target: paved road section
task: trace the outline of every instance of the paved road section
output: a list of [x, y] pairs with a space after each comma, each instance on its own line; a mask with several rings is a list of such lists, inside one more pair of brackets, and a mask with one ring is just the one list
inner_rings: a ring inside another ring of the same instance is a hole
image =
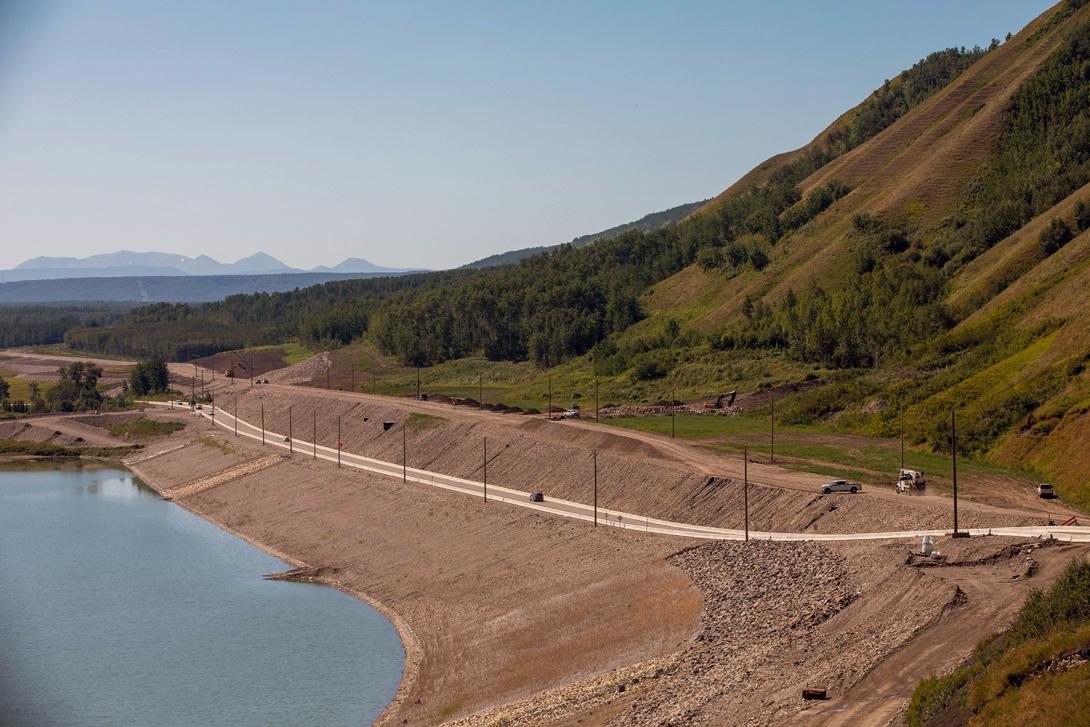
[[[580, 503], [548, 498], [542, 503], [530, 502], [530, 493], [480, 482], [406, 466], [343, 451], [309, 442], [297, 437], [289, 443], [285, 434], [264, 430], [217, 407], [213, 416], [210, 409], [204, 409], [199, 413], [225, 429], [238, 434], [297, 454], [335, 462], [339, 460], [341, 465], [417, 483], [559, 516], [615, 527], [659, 534], [713, 540], [740, 540], [746, 538], [743, 530], [712, 527], [657, 519], [631, 513], [603, 509]], [[856, 533], [826, 533], [749, 531], [750, 539], [785, 541], [851, 541], [919, 538], [925, 535], [938, 536], [948, 535], [951, 531], [947, 529]], [[1073, 542], [1090, 542], [1090, 526], [1022, 526], [1018, 527], [972, 528], [966, 530], [971, 536], [996, 535], [1032, 538], [1047, 537]], [[167, 402], [140, 402], [146, 405], [169, 407]]]

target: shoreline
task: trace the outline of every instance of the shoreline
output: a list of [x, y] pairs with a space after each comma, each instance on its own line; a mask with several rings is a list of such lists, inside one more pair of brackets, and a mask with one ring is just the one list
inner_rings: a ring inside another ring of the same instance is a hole
[[[404, 654], [402, 676], [397, 690], [382, 712], [371, 724], [376, 725], [384, 724], [405, 699], [418, 674], [423, 655], [416, 634], [405, 620], [394, 609], [365, 593], [352, 588], [341, 582], [327, 577], [321, 576], [310, 581], [338, 590], [376, 610], [394, 626], [401, 642]], [[168, 503], [176, 505], [214, 525], [220, 529], [294, 568], [314, 568], [310, 564], [233, 528], [214, 516], [185, 503], [166, 496], [164, 486], [139, 467], [139, 463], [129, 463], [122, 459], [98, 459], [105, 464], [111, 464], [125, 468]]]

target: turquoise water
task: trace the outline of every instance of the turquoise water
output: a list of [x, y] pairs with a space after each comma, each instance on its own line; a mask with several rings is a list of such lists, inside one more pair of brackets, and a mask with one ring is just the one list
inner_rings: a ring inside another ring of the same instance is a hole
[[7, 726], [230, 725], [366, 725], [379, 715], [396, 692], [405, 658], [396, 630], [378, 611], [334, 589], [315, 585], [261, 580], [262, 574], [288, 569], [282, 562], [156, 495], [126, 472], [112, 469], [70, 468], [0, 472], [0, 724]]

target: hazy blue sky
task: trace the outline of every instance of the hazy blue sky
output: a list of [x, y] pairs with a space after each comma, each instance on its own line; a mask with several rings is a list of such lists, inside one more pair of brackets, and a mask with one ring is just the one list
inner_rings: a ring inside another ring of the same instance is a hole
[[122, 249], [158, 250], [233, 260], [261, 249], [299, 267], [360, 256], [385, 265], [443, 268], [506, 249], [563, 241], [672, 206], [711, 196], [769, 155], [804, 144], [842, 111], [930, 51], [953, 45], [971, 46], [1016, 30], [1053, 3], [1028, 0], [871, 0], [689, 3], [283, 2], [101, 0], [27, 4], [19, 13], [11, 0], [0, 4], [0, 120], [0, 268], [35, 255], [82, 255]]

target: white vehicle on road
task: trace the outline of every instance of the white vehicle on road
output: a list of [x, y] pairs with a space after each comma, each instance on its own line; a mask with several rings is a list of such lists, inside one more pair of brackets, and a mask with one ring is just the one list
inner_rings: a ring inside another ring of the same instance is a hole
[[823, 494], [830, 494], [836, 492], [848, 492], [853, 494], [862, 491], [862, 486], [857, 483], [850, 482], [845, 480], [835, 480], [822, 486], [822, 490]]

